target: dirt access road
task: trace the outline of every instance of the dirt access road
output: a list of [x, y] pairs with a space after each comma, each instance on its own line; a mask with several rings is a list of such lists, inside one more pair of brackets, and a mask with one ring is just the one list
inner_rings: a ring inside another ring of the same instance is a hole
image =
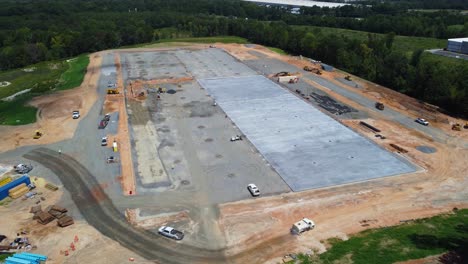
[[[110, 200], [104, 190], [108, 184], [101, 183], [104, 172], [93, 173], [96, 168], [77, 160], [80, 150], [58, 158], [56, 152], [45, 149], [31, 151], [25, 157], [34, 160], [48, 168], [59, 177], [88, 222], [105, 235], [152, 261], [185, 263], [192, 262], [277, 263], [282, 255], [293, 252], [308, 252], [312, 249], [322, 252], [327, 248], [323, 241], [331, 237], [347, 238], [351, 234], [365, 229], [397, 224], [402, 220], [424, 217], [449, 211], [454, 207], [467, 207], [468, 195], [466, 173], [467, 169], [468, 151], [463, 143], [467, 138], [467, 131], [455, 132], [448, 130], [448, 124], [456, 119], [439, 114], [432, 124], [448, 136], [446, 142], [438, 142], [422, 133], [374, 113], [374, 109], [358, 106], [363, 111], [368, 111], [370, 117], [365, 121], [380, 128], [388, 139], [383, 141], [374, 137], [374, 133], [364, 130], [358, 124], [359, 120], [339, 120], [388, 150], [388, 143], [394, 142], [410, 151], [402, 156], [424, 168], [422, 172], [343, 186], [273, 196], [218, 205], [219, 213], [215, 219], [226, 239], [226, 248], [214, 251], [199, 249], [192, 246], [162, 238], [147, 231], [132, 227], [127, 223], [119, 209], [123, 206], [136, 207], [142, 204], [148, 208], [157, 203], [150, 198], [167, 199], [176, 198], [177, 194], [148, 196], [149, 200], [143, 196], [114, 199]], [[417, 113], [418, 103], [401, 95], [395, 96], [386, 90], [373, 87], [366, 88], [367, 82], [356, 80], [363, 90], [356, 90], [339, 83], [342, 88], [353, 91], [373, 100], [384, 98], [386, 104], [394, 110], [412, 117]], [[217, 44], [241, 60], [258, 60], [250, 51], [254, 50], [274, 59], [291, 65], [299, 71], [304, 62], [296, 58], [277, 55], [260, 46], [227, 45]], [[313, 218], [318, 226], [314, 231], [296, 237], [289, 234], [290, 224], [305, 216]], [[436, 153], [424, 153], [415, 149], [419, 146], [428, 146], [436, 149]], [[323, 77], [331, 80], [344, 77], [342, 73], [324, 73]], [[93, 261], [100, 260], [104, 261], [109, 251], [99, 252]], [[24, 127], [9, 129], [5, 136], [11, 136]], [[63, 126], [69, 133], [76, 133], [73, 128]], [[361, 225], [363, 220], [372, 220], [368, 226]], [[19, 141], [18, 146], [30, 143]], [[170, 201], [164, 201], [162, 205], [170, 205]], [[345, 104], [350, 99], [342, 98]], [[94, 119], [91, 125], [97, 125]], [[186, 196], [177, 199], [191, 198]]]

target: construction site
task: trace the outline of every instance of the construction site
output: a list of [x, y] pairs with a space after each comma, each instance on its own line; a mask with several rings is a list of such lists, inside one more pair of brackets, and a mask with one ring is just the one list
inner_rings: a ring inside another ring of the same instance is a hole
[[[0, 225], [0, 235], [15, 239], [23, 229], [30, 242], [29, 252], [47, 257], [48, 263], [281, 263], [284, 256], [293, 253], [317, 254], [326, 251], [328, 238], [346, 239], [361, 230], [397, 225], [407, 220], [427, 217], [450, 211], [454, 208], [467, 208], [468, 194], [468, 121], [444, 115], [435, 107], [308, 58], [278, 54], [260, 45], [216, 43], [212, 45], [190, 44], [168, 47], [109, 50], [91, 54], [87, 73], [81, 87], [35, 98], [31, 104], [39, 109], [37, 122], [30, 125], [0, 128], [0, 187], [5, 186], [0, 209], [4, 225]], [[171, 239], [164, 236], [162, 227], [171, 227], [180, 232]], [[303, 230], [294, 224], [304, 218], [307, 228]], [[11, 253], [23, 252], [23, 248], [8, 246]], [[291, 234], [291, 226], [296, 227], [300, 235]], [[259, 193], [252, 192], [250, 183], [258, 187]], [[28, 167], [28, 172], [21, 171], [19, 165]]]

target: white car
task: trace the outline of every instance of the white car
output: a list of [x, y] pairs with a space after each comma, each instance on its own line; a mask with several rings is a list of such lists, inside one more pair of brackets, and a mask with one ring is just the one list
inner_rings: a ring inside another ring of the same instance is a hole
[[235, 141], [242, 140], [242, 136], [236, 135], [236, 136], [231, 138], [230, 141], [233, 142]]
[[171, 238], [177, 240], [181, 240], [184, 238], [184, 234], [181, 232], [171, 227], [165, 226], [163, 226], [158, 229], [158, 233], [169, 238]]
[[101, 140], [101, 146], [107, 146], [108, 142], [108, 138], [107, 137], [103, 137]]
[[425, 126], [428, 126], [429, 124], [429, 122], [422, 118], [418, 118], [414, 121]]
[[255, 197], [255, 196], [259, 196], [260, 195], [260, 191], [256, 185], [252, 183], [253, 184], [248, 184], [247, 188], [251, 194], [251, 195]]
[[72, 113], [72, 117], [73, 119], [77, 119], [81, 116], [80, 115], [79, 111], [73, 111]]

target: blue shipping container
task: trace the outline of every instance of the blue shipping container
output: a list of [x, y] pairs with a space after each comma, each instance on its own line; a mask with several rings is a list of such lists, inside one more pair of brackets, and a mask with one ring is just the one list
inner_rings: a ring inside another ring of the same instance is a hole
[[31, 184], [29, 176], [25, 175], [24, 175], [19, 178], [1, 187], [0, 188], [0, 200], [2, 200], [7, 197], [9, 193], [7, 192], [11, 189], [23, 183], [24, 183], [27, 185]]

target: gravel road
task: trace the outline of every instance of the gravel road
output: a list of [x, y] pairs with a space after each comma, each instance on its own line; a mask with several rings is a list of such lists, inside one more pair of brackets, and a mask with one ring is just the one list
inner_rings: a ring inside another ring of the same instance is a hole
[[50, 170], [59, 177], [64, 186], [69, 192], [73, 200], [81, 213], [89, 224], [93, 226], [103, 234], [117, 241], [127, 248], [147, 259], [165, 263], [221, 263], [226, 262], [222, 250], [209, 250], [193, 247], [185, 244], [181, 244], [159, 236], [148, 231], [131, 226], [117, 209], [91, 173], [86, 168], [73, 158], [65, 154], [60, 155], [55, 151], [45, 148], [37, 148], [24, 155], [25, 158], [36, 161]]

